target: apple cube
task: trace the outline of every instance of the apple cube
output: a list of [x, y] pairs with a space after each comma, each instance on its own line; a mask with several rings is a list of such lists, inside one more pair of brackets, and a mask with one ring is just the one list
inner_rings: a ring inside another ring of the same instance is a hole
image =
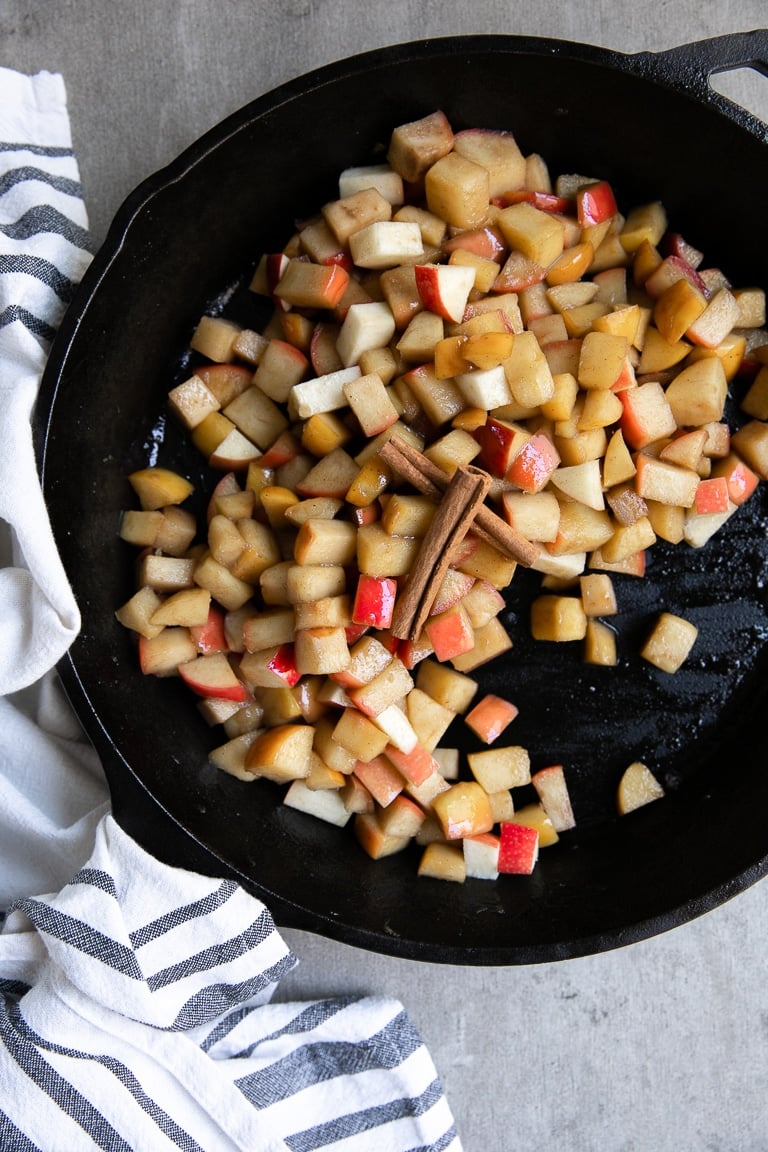
[[411, 842], [411, 837], [387, 835], [382, 831], [377, 817], [375, 813], [360, 812], [355, 815], [354, 826], [355, 835], [363, 850], [373, 859], [380, 859], [404, 850]]
[[490, 180], [488, 170], [482, 166], [456, 152], [449, 152], [434, 163], [425, 173], [425, 192], [428, 209], [451, 225], [465, 229], [477, 228], [484, 224], [488, 213]]
[[405, 221], [381, 220], [372, 223], [354, 233], [349, 239], [350, 251], [355, 264], [359, 267], [368, 269], [381, 270], [423, 257], [424, 251], [421, 231], [418, 224]]
[[286, 806], [316, 817], [335, 826], [344, 827], [352, 817], [339, 793], [331, 789], [319, 790], [312, 790], [304, 780], [298, 779], [291, 783], [283, 799]]
[[453, 657], [450, 661], [456, 670], [467, 673], [471, 672], [506, 652], [512, 648], [512, 640], [498, 618], [494, 618], [486, 624], [474, 629], [474, 645], [471, 650]]
[[259, 388], [251, 386], [230, 401], [224, 410], [224, 415], [228, 417], [247, 440], [263, 450], [269, 447], [288, 426], [288, 421], [279, 407]]
[[514, 400], [525, 408], [532, 408], [545, 403], [554, 396], [555, 388], [552, 369], [533, 332], [523, 332], [516, 335], [511, 354], [504, 363], [505, 372]]
[[158, 605], [150, 619], [151, 624], [161, 627], [172, 626], [194, 627], [204, 625], [208, 620], [211, 603], [210, 592], [201, 588], [186, 588], [174, 593]]
[[[391, 310], [385, 302], [375, 301], [370, 303], [356, 304], [351, 306], [342, 325], [337, 342], [337, 347], [343, 364], [348, 368], [355, 366], [365, 351], [386, 346], [395, 333], [395, 320]], [[361, 375], [358, 368], [357, 376]]]
[[618, 662], [616, 634], [610, 626], [602, 621], [588, 616], [585, 638], [583, 657], [585, 663], [598, 666], [611, 667], [615, 666]]
[[190, 430], [196, 428], [206, 417], [220, 408], [220, 402], [198, 375], [192, 375], [189, 379], [171, 389], [168, 394], [168, 401], [170, 409], [183, 425]]
[[614, 586], [610, 575], [602, 573], [591, 573], [580, 576], [579, 583], [582, 602], [587, 617], [607, 616], [615, 615], [617, 611], [617, 602]]
[[430, 753], [434, 750], [450, 725], [456, 715], [422, 690], [415, 687], [407, 695], [406, 706], [407, 716], [422, 746]]
[[664, 789], [649, 768], [643, 763], [635, 760], [623, 773], [617, 789], [617, 807], [620, 814], [624, 815], [655, 800], [662, 798], [665, 794]]
[[698, 628], [690, 622], [670, 612], [661, 612], [641, 651], [641, 657], [664, 672], [673, 673], [679, 669], [688, 657], [698, 635]]
[[594, 459], [575, 465], [557, 467], [549, 477], [553, 486], [570, 498], [595, 510], [602, 510], [605, 506], [604, 492], [599, 460]]
[[401, 205], [404, 199], [403, 178], [387, 163], [348, 167], [339, 174], [339, 194], [342, 199], [359, 191], [373, 187], [393, 206]]
[[426, 845], [417, 869], [418, 875], [430, 877], [450, 882], [463, 883], [466, 877], [466, 869], [463, 852], [461, 846], [435, 841]]
[[476, 780], [488, 794], [524, 785], [530, 782], [530, 758], [527, 750], [519, 746], [508, 746], [469, 753], [468, 758], [469, 767]]
[[[519, 713], [517, 707], [509, 701], [494, 694], [488, 693], [465, 715], [465, 722], [484, 743], [491, 744], [502, 734]], [[501, 789], [490, 789], [494, 791]]]
[[244, 760], [244, 768], [257, 776], [264, 777], [280, 784], [307, 777], [310, 771], [314, 730], [312, 726], [304, 724], [285, 724], [279, 727], [268, 729], [259, 734], [249, 747]]
[[343, 245], [348, 244], [354, 234], [376, 222], [389, 221], [392, 215], [392, 205], [375, 187], [368, 187], [350, 195], [331, 202], [323, 206], [322, 215], [339, 243]]
[[455, 374], [455, 380], [467, 403], [481, 409], [490, 410], [511, 403], [512, 395], [504, 366], [501, 363], [493, 367], [471, 371], [464, 371]]
[[578, 380], [583, 389], [608, 389], [614, 387], [624, 367], [629, 348], [629, 342], [626, 336], [597, 331], [588, 332], [583, 340], [579, 359]]
[[473, 631], [467, 615], [461, 604], [457, 604], [443, 612], [431, 616], [425, 625], [425, 630], [438, 660], [447, 661], [472, 650], [475, 642]]
[[719, 358], [712, 357], [696, 361], [686, 367], [674, 377], [666, 389], [666, 398], [678, 426], [694, 427], [722, 420], [728, 387], [725, 371]]
[[715, 349], [726, 338], [739, 320], [739, 304], [728, 287], [723, 287], [711, 298], [705, 309], [689, 327], [685, 333], [686, 339], [697, 345]]
[[562, 254], [564, 245], [564, 226], [562, 220], [558, 217], [543, 211], [526, 202], [522, 202], [503, 209], [498, 215], [497, 224], [511, 248], [521, 253], [527, 258], [546, 268], [550, 265]]
[[460, 155], [487, 169], [489, 176], [489, 197], [493, 198], [511, 190], [521, 188], [525, 182], [526, 170], [525, 160], [514, 137], [510, 132], [485, 129], [468, 129], [456, 133], [454, 140], [454, 150]]
[[192, 483], [172, 470], [156, 466], [151, 466], [133, 472], [127, 477], [139, 500], [143, 510], [150, 511], [161, 509], [168, 505], [180, 504], [190, 496], [194, 490]]
[[403, 790], [404, 784], [404, 778], [391, 762], [382, 754], [368, 761], [359, 761], [355, 766], [354, 775], [361, 781], [377, 803], [382, 808], [387, 808]]
[[218, 362], [225, 362], [233, 359], [233, 346], [241, 330], [239, 325], [222, 317], [204, 316], [200, 318], [190, 341], [190, 347], [208, 359]]
[[416, 687], [425, 692], [445, 708], [455, 714], [464, 714], [478, 691], [478, 685], [472, 678], [446, 666], [427, 659], [419, 665], [415, 680]]
[[531, 780], [541, 803], [554, 828], [558, 833], [574, 827], [576, 822], [574, 816], [564, 771], [562, 765], [551, 765], [532, 774]]
[[587, 618], [580, 598], [571, 596], [546, 594], [536, 598], [531, 605], [531, 632], [534, 639], [556, 642], [566, 642], [585, 639]]
[[358, 377], [343, 386], [345, 396], [359, 422], [363, 432], [368, 437], [376, 435], [395, 423], [398, 418], [398, 412], [380, 377], [373, 373]]
[[294, 647], [292, 643], [272, 647], [265, 650], [245, 654], [240, 662], [239, 671], [246, 684], [253, 688], [281, 688], [287, 686], [291, 687], [297, 684], [301, 676], [297, 668]]
[[512, 822], [503, 822], [500, 826], [500, 841], [498, 867], [500, 873], [509, 874], [528, 875], [532, 873], [538, 860], [539, 842], [539, 834], [537, 829]]
[[498, 863], [500, 843], [499, 837], [491, 833], [484, 833], [477, 836], [465, 837], [462, 842], [466, 875], [473, 878], [495, 880], [498, 876]]
[[621, 391], [620, 396], [624, 409], [621, 421], [621, 430], [627, 444], [634, 449], [641, 449], [657, 440], [673, 435], [677, 430], [678, 424], [662, 385], [655, 380]]
[[162, 603], [161, 598], [153, 588], [145, 585], [138, 590], [132, 597], [115, 612], [116, 618], [123, 626], [132, 630], [147, 639], [157, 636], [163, 629], [164, 625], [152, 622], [152, 617]]
[[209, 751], [209, 759], [216, 768], [244, 782], [253, 782], [255, 778], [254, 774], [245, 768], [245, 757], [258, 732], [254, 730], [231, 738], [225, 743]]
[[350, 699], [366, 715], [375, 717], [391, 705], [406, 697], [415, 684], [412, 677], [399, 658], [395, 655], [370, 681], [349, 690]]
[[636, 467], [635, 488], [638, 495], [647, 500], [653, 500], [659, 503], [675, 505], [686, 508], [693, 506], [699, 482], [698, 473], [690, 469], [680, 467], [641, 452], [635, 458]]
[[522, 807], [502, 822], [518, 824], [537, 831], [539, 838], [539, 849], [558, 842], [559, 836], [544, 808], [541, 803], [531, 802]]
[[712, 473], [713, 477], [723, 477], [726, 481], [729, 499], [734, 505], [739, 506], [745, 502], [754, 492], [759, 482], [758, 476], [734, 453], [729, 453], [726, 457], [715, 464]]
[[396, 348], [401, 357], [410, 363], [421, 364], [434, 358], [436, 345], [442, 341], [444, 336], [444, 324], [441, 316], [432, 311], [421, 311], [412, 316], [403, 334], [397, 343]]
[[431, 264], [417, 264], [414, 269], [416, 286], [419, 297], [425, 308], [451, 322], [457, 323], [462, 320], [469, 295], [474, 286], [475, 275], [473, 268], [456, 264]]
[[400, 125], [392, 133], [387, 154], [387, 159], [392, 168], [401, 175], [404, 180], [412, 183], [421, 179], [429, 168], [452, 150], [454, 142], [454, 134], [450, 124], [443, 112], [439, 110], [418, 120]]
[[300, 675], [321, 675], [339, 671], [347, 667], [351, 660], [344, 627], [327, 625], [314, 627], [300, 628], [296, 630], [294, 643], [296, 668]]
[[762, 479], [768, 479], [768, 424], [758, 420], [752, 419], [745, 424], [732, 435], [731, 442], [734, 450], [747, 466], [751, 469]]
[[458, 840], [466, 836], [477, 835], [490, 831], [494, 823], [487, 794], [480, 784], [474, 781], [459, 781], [437, 795], [431, 805], [440, 822], [446, 840]]

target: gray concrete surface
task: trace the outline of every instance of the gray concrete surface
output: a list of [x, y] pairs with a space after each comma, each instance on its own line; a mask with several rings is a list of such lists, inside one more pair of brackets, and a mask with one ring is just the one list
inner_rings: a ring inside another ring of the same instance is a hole
[[[768, 1150], [768, 885], [764, 882], [692, 924], [623, 950], [564, 963], [512, 969], [445, 968], [371, 955], [300, 932], [285, 933], [303, 962], [280, 992], [284, 996], [383, 991], [400, 997], [421, 1029], [441, 1073], [467, 1152], [502, 1152], [555, 1147], [570, 1152], [759, 1152]], [[1, 0], [0, 5], [0, 64], [26, 71], [60, 71], [68, 88], [73, 132], [95, 242], [100, 242], [118, 205], [133, 187], [224, 116], [277, 84], [349, 53], [420, 37], [473, 32], [508, 32], [562, 37], [625, 51], [658, 50], [711, 35], [768, 25], [768, 6], [761, 0], [724, 0], [717, 4], [687, 0], [593, 0], [570, 6], [558, 0], [475, 0], [458, 4], [433, 0], [393, 0], [375, 5], [332, 0], [284, 0], [280, 3], [191, 0], [108, 3], [103, 0]], [[717, 86], [768, 119], [768, 80], [748, 71], [723, 77]]]

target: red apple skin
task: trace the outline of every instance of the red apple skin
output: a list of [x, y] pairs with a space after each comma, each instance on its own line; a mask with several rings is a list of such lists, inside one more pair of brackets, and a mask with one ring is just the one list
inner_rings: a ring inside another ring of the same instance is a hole
[[509, 206], [523, 201], [531, 204], [538, 209], [556, 214], [573, 214], [575, 209], [575, 200], [570, 199], [546, 192], [526, 189], [516, 189], [505, 193], [499, 198], [500, 206]]
[[538, 853], [538, 831], [520, 824], [502, 823], [500, 827], [500, 842], [498, 868], [499, 872], [507, 874], [528, 875], [534, 871]]
[[537, 433], [526, 442], [516, 456], [507, 474], [508, 479], [524, 491], [537, 492], [543, 489], [559, 463], [559, 454], [547, 436]]
[[269, 664], [270, 670], [281, 677], [288, 687], [293, 687], [302, 677], [296, 667], [293, 643], [287, 643], [280, 646]]
[[301, 452], [301, 445], [293, 433], [285, 430], [270, 447], [258, 458], [259, 467], [276, 468], [292, 460]]
[[336, 347], [336, 342], [340, 330], [338, 325], [320, 321], [315, 325], [310, 343], [310, 359], [314, 371], [319, 377], [342, 368], [342, 362]]
[[512, 445], [519, 433], [509, 425], [492, 417], [488, 417], [485, 424], [475, 429], [473, 435], [480, 447], [479, 462], [484, 469], [499, 477], [504, 477], [512, 464], [511, 451]]
[[216, 512], [216, 502], [218, 497], [224, 495], [231, 495], [241, 491], [240, 483], [234, 471], [229, 471], [222, 476], [215, 486], [208, 504], [207, 513], [208, 524]]
[[397, 582], [393, 578], [370, 576], [364, 573], [359, 576], [352, 612], [352, 623], [385, 629], [389, 628], [392, 619], [397, 591]]
[[209, 611], [208, 619], [204, 625], [190, 627], [190, 633], [197, 646], [199, 652], [203, 655], [230, 651], [225, 630], [225, 614], [222, 608], [216, 604], [211, 604]]
[[442, 248], [444, 252], [449, 253], [457, 249], [465, 250], [486, 259], [497, 260], [504, 248], [504, 243], [493, 229], [487, 228], [473, 229], [458, 234], [443, 242]]
[[222, 683], [217, 682], [214, 676], [210, 681], [204, 678], [205, 674], [203, 670], [196, 671], [192, 668], [181, 664], [178, 671], [186, 684], [197, 694], [203, 697], [210, 697], [238, 702], [245, 702], [249, 697], [248, 691], [242, 683], [236, 680]]
[[687, 242], [679, 232], [668, 232], [664, 239], [663, 250], [664, 255], [672, 255], [681, 258], [694, 269], [699, 267], [703, 259], [703, 254]]
[[348, 273], [352, 271], [354, 264], [350, 255], [342, 250], [339, 251], [329, 256], [325, 257], [321, 262], [325, 265], [337, 265], [341, 267]]
[[586, 185], [578, 190], [576, 197], [577, 218], [579, 223], [582, 227], [598, 224], [616, 215], [618, 209], [612, 188], [607, 181], [600, 181], [594, 184]]
[[700, 480], [696, 490], [694, 505], [695, 511], [700, 514], [719, 513], [727, 511], [729, 504], [729, 496], [728, 483], [725, 477], [712, 477]]
[[736, 458], [732, 458], [723, 462], [722, 470], [716, 467], [714, 474], [723, 476], [726, 481], [729, 497], [732, 503], [739, 506], [746, 502], [758, 486], [759, 478], [746, 464]]

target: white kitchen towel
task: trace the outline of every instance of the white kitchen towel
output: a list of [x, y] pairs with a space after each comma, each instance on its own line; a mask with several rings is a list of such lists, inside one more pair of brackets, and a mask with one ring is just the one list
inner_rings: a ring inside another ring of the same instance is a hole
[[53, 667], [77, 633], [80, 619], [51, 534], [35, 467], [30, 419], [47, 350], [68, 299], [88, 262], [87, 224], [70, 137], [63, 80], [46, 72], [31, 78], [0, 68], [0, 492], [0, 797], [0, 911], [9, 910], [0, 935], [0, 1148], [5, 1152], [76, 1152], [98, 1148], [119, 1152], [229, 1152], [307, 1152], [319, 1148], [344, 1152], [460, 1152], [460, 1141], [430, 1055], [400, 1002], [390, 997], [334, 998], [291, 1004], [270, 1003], [277, 982], [296, 963], [263, 904], [229, 879], [213, 879], [158, 863], [124, 832], [109, 814], [105, 778], [60, 689]]
[[84, 740], [52, 669], [77, 634], [80, 615], [57, 552], [38, 480], [30, 420], [50, 343], [67, 305], [90, 260], [87, 220], [77, 163], [73, 153], [64, 82], [59, 74], [44, 73], [31, 77], [0, 68], [0, 777], [0, 912], [17, 896], [56, 889], [68, 880], [90, 853], [96, 824], [107, 808], [107, 785], [94, 752]]
[[165, 866], [144, 853], [108, 815], [99, 825], [92, 857], [58, 895], [25, 899], [10, 914], [0, 938], [0, 1146], [4, 1152], [78, 1152], [98, 1147], [113, 1152], [235, 1152], [309, 1152], [315, 1148], [343, 1152], [460, 1152], [460, 1142], [431, 1057], [399, 1001], [389, 997], [339, 997], [300, 1003], [269, 1004], [276, 983], [296, 963], [263, 904], [230, 880], [212, 879]]

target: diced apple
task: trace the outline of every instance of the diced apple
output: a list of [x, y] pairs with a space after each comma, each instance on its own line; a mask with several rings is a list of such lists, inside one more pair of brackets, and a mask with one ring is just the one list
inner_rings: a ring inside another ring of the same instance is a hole
[[274, 647], [261, 651], [245, 654], [240, 661], [240, 674], [248, 685], [254, 688], [279, 688], [287, 686], [291, 687], [298, 683], [301, 675], [297, 668], [293, 643]]
[[539, 842], [539, 834], [537, 829], [511, 822], [503, 822], [500, 826], [500, 842], [498, 868], [500, 873], [509, 874], [528, 875], [532, 873], [538, 860]]
[[[465, 715], [465, 722], [485, 744], [491, 744], [502, 734], [519, 713], [517, 707], [509, 701], [489, 692]], [[501, 790], [495, 788], [490, 791]]]
[[639, 761], [634, 761], [624, 772], [620, 780], [617, 792], [617, 807], [620, 814], [625, 815], [632, 811], [664, 796], [665, 792], [658, 780], [646, 765]]
[[293, 780], [307, 777], [310, 771], [314, 730], [312, 726], [303, 724], [286, 724], [275, 728], [264, 730], [251, 744], [245, 756], [245, 768], [255, 775], [272, 780], [277, 783], [286, 783]]
[[474, 270], [470, 267], [453, 264], [417, 264], [414, 269], [417, 290], [424, 307], [449, 321], [456, 323], [462, 320], [469, 294], [474, 286]]
[[558, 833], [574, 827], [576, 823], [564, 771], [562, 765], [551, 765], [532, 774], [531, 781], [553, 826]]
[[493, 817], [485, 790], [476, 781], [460, 781], [439, 794], [433, 801], [433, 809], [439, 820], [446, 840], [458, 840], [464, 837], [489, 832], [493, 826]]
[[152, 466], [135, 471], [129, 475], [128, 479], [138, 498], [143, 510], [150, 511], [160, 509], [168, 505], [180, 504], [192, 494], [194, 487], [190, 481], [169, 469], [157, 466]]
[[162, 677], [177, 675], [180, 664], [196, 659], [197, 650], [188, 629], [183, 627], [166, 627], [159, 633], [153, 636], [140, 635], [138, 644], [139, 664], [142, 674]]
[[404, 221], [382, 220], [372, 223], [352, 234], [349, 239], [350, 250], [355, 264], [362, 268], [380, 270], [393, 267], [407, 261], [418, 259], [423, 256], [424, 250], [421, 231], [418, 224]]
[[426, 845], [418, 866], [417, 872], [420, 877], [430, 877], [450, 882], [463, 883], [466, 877], [466, 868], [461, 845], [446, 844], [437, 840]]
[[620, 395], [624, 409], [621, 421], [621, 430], [627, 444], [634, 449], [641, 449], [655, 441], [674, 434], [678, 425], [662, 386], [657, 382], [651, 381], [622, 391]]
[[548, 594], [537, 597], [531, 605], [531, 631], [534, 639], [558, 642], [566, 642], [585, 639], [587, 619], [581, 600], [573, 596]]
[[488, 212], [490, 180], [487, 168], [455, 152], [449, 152], [434, 163], [425, 173], [425, 192], [428, 209], [451, 225], [466, 229], [479, 227], [484, 224]]
[[697, 627], [683, 618], [669, 612], [662, 612], [657, 619], [651, 632], [641, 650], [641, 657], [664, 672], [673, 673], [679, 669], [688, 657], [698, 635]]
[[511, 205], [500, 212], [497, 219], [497, 224], [511, 248], [520, 252], [527, 258], [546, 268], [554, 262], [563, 252], [564, 240], [564, 226], [559, 218], [541, 210], [526, 202]]
[[666, 398], [676, 422], [680, 427], [695, 427], [722, 420], [728, 387], [725, 371], [719, 358], [711, 357], [691, 363], [675, 376], [666, 389]]
[[387, 159], [392, 168], [400, 174], [404, 180], [412, 183], [418, 181], [433, 164], [452, 150], [454, 142], [454, 134], [450, 124], [443, 112], [439, 110], [418, 120], [399, 125], [392, 133], [387, 154]]

